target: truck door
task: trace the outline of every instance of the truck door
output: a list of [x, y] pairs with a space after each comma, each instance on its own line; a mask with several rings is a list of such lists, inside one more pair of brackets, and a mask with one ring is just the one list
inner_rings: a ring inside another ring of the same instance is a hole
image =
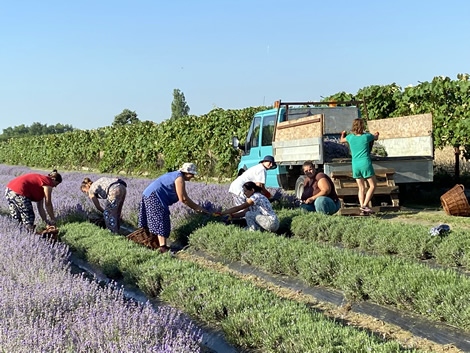
[[249, 168], [259, 162], [260, 157], [261, 153], [260, 144], [260, 129], [262, 118], [258, 116], [258, 117], [255, 116], [250, 127], [247, 137], [245, 145], [245, 154], [242, 159], [246, 168]]
[[[272, 144], [276, 115], [272, 114], [273, 115], [267, 115], [263, 117], [262, 126], [261, 144], [260, 153], [260, 159], [267, 155], [273, 155], [273, 151]], [[267, 173], [266, 186], [273, 187], [279, 187], [278, 181], [279, 167], [273, 170], [268, 170]]]
[[[252, 124], [248, 133], [245, 145], [245, 153], [241, 160], [240, 167], [241, 168], [247, 169], [259, 163], [262, 158], [267, 155], [273, 155], [272, 140], [276, 116], [274, 111], [268, 115], [259, 115], [254, 117]], [[268, 170], [267, 175], [266, 186], [273, 187], [279, 187], [277, 179], [278, 172], [276, 168], [275, 170]]]

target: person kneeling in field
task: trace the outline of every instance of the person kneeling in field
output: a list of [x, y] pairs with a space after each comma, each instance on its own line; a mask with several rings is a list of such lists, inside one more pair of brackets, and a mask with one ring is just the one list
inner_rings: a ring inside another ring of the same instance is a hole
[[307, 211], [311, 211], [331, 215], [337, 212], [340, 208], [341, 204], [336, 193], [334, 185], [329, 176], [323, 173], [317, 173], [317, 172], [312, 162], [306, 161], [302, 166], [304, 174], [306, 175], [304, 186], [304, 190], [301, 197], [301, 208]]
[[250, 181], [243, 184], [243, 192], [246, 197], [246, 201], [242, 204], [228, 209], [220, 213], [222, 215], [229, 215], [233, 218], [240, 218], [245, 217], [247, 224], [247, 229], [252, 231], [260, 229], [275, 232], [279, 227], [279, 221], [277, 216], [273, 210], [270, 201], [262, 193], [262, 188]]

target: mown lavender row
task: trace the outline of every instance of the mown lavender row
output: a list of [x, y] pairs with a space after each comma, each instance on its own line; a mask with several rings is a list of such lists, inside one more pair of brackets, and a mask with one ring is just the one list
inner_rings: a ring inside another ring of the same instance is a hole
[[68, 223], [61, 228], [61, 238], [80, 254], [90, 262], [99, 265], [109, 276], [124, 276], [127, 280], [136, 282], [140, 288], [150, 295], [154, 295], [213, 327], [222, 329], [227, 339], [237, 346], [259, 352], [388, 352], [418, 352], [406, 344], [395, 341], [385, 341], [365, 331], [341, 324], [326, 318], [320, 313], [311, 310], [303, 304], [280, 298], [270, 291], [261, 289], [248, 282], [228, 274], [208, 269], [194, 263], [158, 253], [129, 241], [123, 237], [98, 228], [90, 223]]
[[311, 213], [302, 217], [293, 218], [291, 229], [295, 236], [308, 240], [335, 244], [340, 243], [346, 247], [386, 255], [394, 254], [411, 259], [435, 259], [437, 263], [447, 266], [458, 266], [470, 271], [470, 231], [456, 228], [450, 232], [435, 236], [431, 235], [429, 226], [418, 224], [404, 224], [396, 222], [391, 222], [374, 218], [329, 217], [321, 214]]
[[281, 274], [297, 277], [311, 285], [322, 285], [342, 290], [351, 300], [369, 300], [376, 303], [390, 305], [420, 314], [433, 320], [447, 322], [470, 332], [470, 278], [449, 269], [443, 270], [436, 270], [415, 262], [397, 257], [364, 255], [352, 250], [335, 248], [316, 243], [310, 239], [288, 238], [280, 237], [270, 233], [250, 232], [232, 226], [228, 227], [213, 223], [197, 230], [190, 236], [190, 247], [234, 261], [242, 261], [272, 273]]
[[150, 304], [143, 305], [125, 300], [121, 290], [108, 286], [103, 288], [79, 275], [71, 275], [68, 263], [68, 246], [57, 243], [53, 244], [21, 229], [7, 217], [0, 216], [0, 278], [0, 352], [47, 352], [51, 353], [75, 352], [199, 352], [200, 332], [189, 320], [170, 307], [162, 307], [155, 311]]

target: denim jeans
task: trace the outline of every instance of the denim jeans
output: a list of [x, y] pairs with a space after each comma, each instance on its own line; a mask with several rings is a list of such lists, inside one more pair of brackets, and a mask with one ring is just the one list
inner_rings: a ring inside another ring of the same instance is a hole
[[338, 199], [335, 203], [331, 198], [323, 196], [320, 196], [315, 200], [313, 204], [303, 204], [302, 203], [301, 208], [307, 211], [313, 212], [317, 212], [330, 215], [334, 214], [339, 210], [341, 205], [339, 200]]

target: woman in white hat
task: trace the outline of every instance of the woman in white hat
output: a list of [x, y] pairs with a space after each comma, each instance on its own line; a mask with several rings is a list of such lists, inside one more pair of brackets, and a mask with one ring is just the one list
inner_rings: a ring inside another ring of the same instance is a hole
[[190, 180], [197, 174], [196, 167], [193, 163], [185, 163], [179, 170], [167, 173], [161, 176], [151, 183], [144, 191], [140, 205], [139, 222], [139, 226], [148, 229], [152, 236], [158, 239], [159, 252], [164, 253], [169, 250], [166, 241], [170, 234], [171, 228], [169, 206], [179, 201], [182, 202], [197, 212], [208, 214], [209, 212], [190, 199], [186, 193], [185, 182]]

